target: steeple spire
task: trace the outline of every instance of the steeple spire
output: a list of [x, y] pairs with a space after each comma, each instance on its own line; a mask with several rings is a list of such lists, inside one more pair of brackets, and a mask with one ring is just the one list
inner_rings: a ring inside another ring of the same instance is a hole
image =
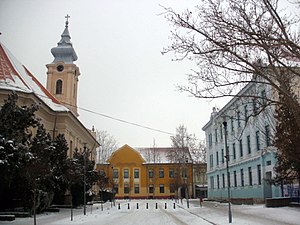
[[61, 40], [58, 42], [58, 46], [51, 49], [51, 52], [54, 57], [54, 59], [53, 63], [58, 62], [60, 61], [65, 63], [68, 64], [72, 63], [78, 59], [76, 58], [78, 58], [74, 49], [71, 42], [71, 37], [68, 30], [69, 20], [67, 20], [71, 17], [68, 14], [64, 17], [66, 18], [65, 27], [65, 28], [61, 36]]
[[66, 19], [65, 25], [66, 23], [65, 27], [67, 28], [69, 23], [68, 19], [71, 17], [67, 14], [65, 17]]

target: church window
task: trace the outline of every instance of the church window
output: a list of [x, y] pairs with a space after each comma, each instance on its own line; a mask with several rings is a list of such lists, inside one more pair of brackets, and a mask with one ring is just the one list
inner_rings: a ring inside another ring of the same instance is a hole
[[62, 94], [62, 80], [57, 80], [56, 83], [56, 94]]

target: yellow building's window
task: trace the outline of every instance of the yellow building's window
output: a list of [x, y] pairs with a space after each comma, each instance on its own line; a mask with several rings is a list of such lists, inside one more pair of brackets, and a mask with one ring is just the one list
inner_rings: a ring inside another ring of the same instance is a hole
[[124, 194], [128, 194], [129, 192], [129, 184], [124, 184]]
[[154, 173], [152, 169], [149, 169], [148, 172], [149, 178], [153, 178], [154, 177]]
[[99, 172], [99, 176], [100, 175], [104, 177], [106, 176], [106, 174], [104, 170], [102, 168]]
[[164, 178], [164, 169], [159, 169], [159, 178]]
[[134, 184], [134, 193], [137, 194], [139, 193], [139, 184]]
[[129, 178], [129, 170], [128, 169], [124, 169], [124, 178]]
[[118, 184], [114, 184], [113, 193], [118, 194], [118, 188], [119, 190]]
[[174, 178], [175, 177], [174, 174], [174, 169], [169, 169], [169, 178]]
[[154, 186], [155, 185], [151, 184], [149, 186], [149, 193], [154, 193]]
[[134, 169], [134, 178], [139, 178], [139, 169]]
[[188, 172], [187, 173], [187, 168], [182, 168], [182, 176], [183, 178], [187, 178]]
[[170, 193], [175, 193], [175, 185], [174, 184], [170, 184]]
[[160, 193], [164, 193], [164, 184], [160, 184], [159, 188], [160, 192]]
[[118, 169], [113, 169], [113, 178], [118, 178], [119, 176]]

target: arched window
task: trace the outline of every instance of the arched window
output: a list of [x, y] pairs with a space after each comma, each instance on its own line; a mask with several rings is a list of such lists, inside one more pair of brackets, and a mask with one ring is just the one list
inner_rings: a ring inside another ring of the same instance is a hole
[[57, 80], [56, 83], [56, 94], [62, 94], [62, 80]]

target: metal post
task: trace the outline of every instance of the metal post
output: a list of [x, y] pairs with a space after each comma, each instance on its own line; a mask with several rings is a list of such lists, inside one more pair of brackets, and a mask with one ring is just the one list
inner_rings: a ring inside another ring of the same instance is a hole
[[84, 175], [83, 173], [84, 179], [84, 185], [83, 183], [84, 189], [83, 197], [84, 203], [84, 215], [86, 215], [86, 143], [84, 143]]
[[229, 150], [227, 144], [227, 122], [225, 121], [224, 120], [223, 124], [225, 132], [225, 145], [226, 157], [225, 155], [226, 161], [226, 165], [227, 177], [227, 181], [228, 197], [228, 211], [229, 223], [232, 223], [232, 219], [231, 204], [230, 187], [230, 178], [228, 162], [229, 160]]

